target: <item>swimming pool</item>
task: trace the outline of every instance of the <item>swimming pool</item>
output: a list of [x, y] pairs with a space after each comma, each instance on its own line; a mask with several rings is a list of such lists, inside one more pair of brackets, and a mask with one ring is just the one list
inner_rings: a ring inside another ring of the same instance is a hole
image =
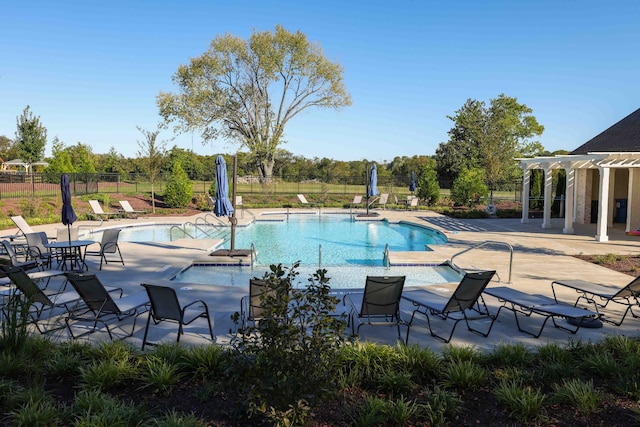
[[[299, 261], [304, 265], [340, 266], [344, 265], [383, 266], [385, 249], [388, 245], [390, 251], [420, 251], [429, 250], [429, 246], [443, 244], [448, 240], [443, 234], [433, 229], [406, 222], [390, 223], [386, 220], [372, 221], [353, 221], [349, 215], [333, 214], [322, 215], [283, 215], [281, 220], [274, 220], [266, 216], [263, 221], [259, 219], [246, 226], [236, 228], [235, 247], [247, 249], [254, 246], [257, 254], [256, 264], [265, 265], [282, 263], [286, 265]], [[139, 242], [162, 242], [171, 240], [171, 225], [164, 225], [123, 228], [120, 235], [120, 241]], [[214, 228], [192, 227], [186, 231], [195, 237], [224, 239], [223, 247], [229, 249], [229, 227], [219, 230]]]
[[[453, 282], [460, 282], [462, 274], [448, 265], [435, 265], [433, 266], [405, 267], [393, 267], [389, 268], [372, 266], [334, 266], [326, 267], [330, 285], [333, 290], [364, 288], [366, 276], [406, 276], [405, 287], [432, 285]], [[174, 282], [183, 284], [187, 287], [191, 284], [210, 284], [235, 287], [247, 287], [250, 279], [256, 277], [260, 278], [268, 271], [268, 267], [230, 267], [213, 266], [202, 264], [195, 264], [190, 266], [171, 279]], [[297, 279], [297, 287], [305, 287], [308, 283], [308, 278], [317, 270], [317, 266], [301, 266], [296, 270], [300, 273]], [[291, 265], [284, 264], [285, 267], [291, 267]]]

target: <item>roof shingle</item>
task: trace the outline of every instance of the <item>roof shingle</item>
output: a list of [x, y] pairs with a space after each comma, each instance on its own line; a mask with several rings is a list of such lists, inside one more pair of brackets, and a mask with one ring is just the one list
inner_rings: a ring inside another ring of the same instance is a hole
[[638, 109], [582, 145], [570, 153], [571, 155], [584, 154], [591, 152], [607, 152], [611, 153], [620, 152], [640, 152], [640, 109]]

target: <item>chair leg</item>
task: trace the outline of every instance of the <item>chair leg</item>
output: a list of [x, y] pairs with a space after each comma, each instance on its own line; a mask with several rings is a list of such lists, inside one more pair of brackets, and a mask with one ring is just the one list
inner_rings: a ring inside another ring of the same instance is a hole
[[145, 344], [147, 343], [148, 329], [149, 331], [150, 322], [152, 317], [152, 313], [150, 312], [149, 312], [148, 317], [146, 324], [145, 330], [143, 338], [142, 348], [140, 349], [144, 350]]

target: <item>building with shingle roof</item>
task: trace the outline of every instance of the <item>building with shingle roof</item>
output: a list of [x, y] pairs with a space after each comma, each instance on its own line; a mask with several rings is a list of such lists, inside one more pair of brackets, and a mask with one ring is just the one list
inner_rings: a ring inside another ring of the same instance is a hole
[[566, 183], [564, 203], [564, 233], [570, 234], [574, 232], [574, 224], [597, 223], [596, 241], [608, 241], [607, 228], [618, 222], [624, 223], [627, 232], [640, 227], [640, 146], [640, 108], [574, 150], [568, 155], [522, 159], [518, 159], [523, 170], [523, 197], [522, 222], [529, 222], [529, 210], [531, 170], [542, 169], [544, 174], [543, 228], [551, 228], [551, 206], [553, 202], [552, 174], [553, 170], [564, 169], [566, 173]]

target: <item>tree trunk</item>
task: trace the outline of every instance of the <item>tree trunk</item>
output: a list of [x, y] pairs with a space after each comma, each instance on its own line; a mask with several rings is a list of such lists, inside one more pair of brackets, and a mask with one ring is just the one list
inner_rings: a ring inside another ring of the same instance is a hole
[[155, 215], [156, 212], [155, 205], [155, 198], [154, 185], [155, 184], [151, 183], [151, 191], [152, 207], [152, 211]]
[[264, 159], [260, 161], [259, 166], [259, 170], [261, 175], [260, 178], [261, 182], [264, 183], [268, 181], [272, 176], [275, 161], [273, 160], [275, 159]]

